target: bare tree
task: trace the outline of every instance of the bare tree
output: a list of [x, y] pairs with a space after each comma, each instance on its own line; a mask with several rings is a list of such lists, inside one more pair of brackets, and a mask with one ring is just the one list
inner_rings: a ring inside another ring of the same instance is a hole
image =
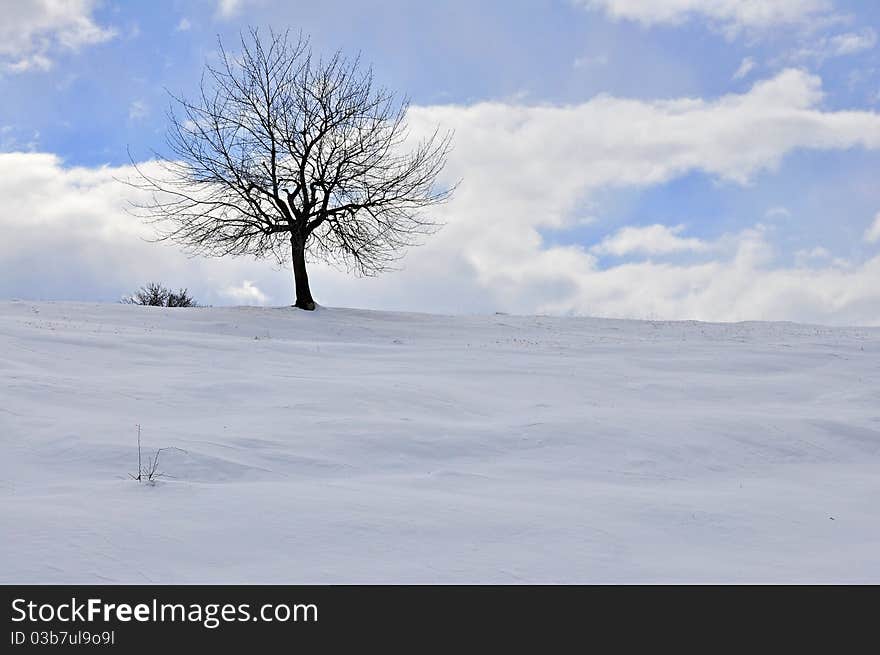
[[307, 258], [341, 264], [360, 275], [373, 275], [388, 269], [406, 248], [439, 227], [423, 211], [448, 199], [453, 187], [439, 188], [436, 183], [451, 146], [451, 134], [434, 133], [421, 141], [411, 142], [405, 119], [408, 103], [374, 82], [372, 71], [338, 53], [326, 60], [314, 57], [306, 40], [272, 32], [266, 40], [253, 28], [241, 36], [241, 54], [232, 57], [219, 43], [219, 64], [206, 66], [197, 100], [173, 97], [167, 140], [171, 155], [159, 158], [160, 173], [148, 174], [139, 168], [140, 178], [134, 185], [151, 192], [149, 201], [138, 206], [140, 215], [157, 224], [159, 239], [170, 239], [195, 253], [213, 256], [240, 255], [274, 258], [280, 265], [292, 261], [297, 308], [315, 309], [306, 268]]

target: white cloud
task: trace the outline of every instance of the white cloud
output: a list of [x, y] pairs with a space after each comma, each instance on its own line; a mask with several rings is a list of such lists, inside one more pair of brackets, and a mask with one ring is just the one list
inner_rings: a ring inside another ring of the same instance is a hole
[[604, 12], [613, 19], [635, 21], [645, 25], [668, 24], [679, 24], [695, 18], [702, 18], [720, 27], [731, 36], [743, 30], [763, 30], [776, 27], [798, 25], [808, 25], [829, 20], [833, 5], [827, 0], [579, 0], [579, 4]]
[[239, 11], [245, 0], [218, 0], [217, 12], [224, 17], [230, 17]]
[[0, 0], [0, 65], [13, 72], [22, 72], [30, 70], [48, 70], [52, 65], [52, 52], [58, 49], [76, 50], [81, 47], [106, 41], [114, 36], [115, 30], [97, 25], [92, 15], [96, 5], [95, 0]]
[[53, 63], [46, 55], [39, 53], [33, 53], [21, 57], [7, 63], [5, 68], [9, 71], [15, 73], [21, 73], [31, 71], [37, 71], [46, 72], [52, 68]]
[[649, 255], [659, 255], [683, 252], [700, 252], [708, 249], [708, 244], [700, 239], [692, 238], [685, 238], [678, 235], [684, 230], [684, 225], [669, 227], [658, 224], [642, 227], [628, 226], [605, 238], [598, 244], [591, 248], [591, 252], [600, 255], [622, 256], [637, 253]]
[[0, 240], [0, 297], [115, 300], [150, 281], [158, 281], [172, 287], [189, 287], [201, 303], [224, 303], [229, 301], [223, 291], [240, 285], [242, 280], [258, 280], [261, 275], [260, 290], [270, 290], [279, 303], [288, 285], [284, 273], [273, 274], [267, 265], [242, 259], [218, 260], [189, 258], [170, 244], [150, 243], [151, 230], [126, 212], [129, 201], [139, 199], [140, 194], [117, 180], [129, 178], [133, 172], [129, 167], [65, 167], [58, 157], [47, 153], [0, 153], [0, 215], [0, 227], [13, 231], [14, 238]]
[[5, 125], [0, 128], [0, 151], [23, 151], [32, 152], [38, 150], [40, 136], [40, 132], [36, 131], [24, 133], [22, 130], [11, 125]]
[[238, 15], [246, 6], [260, 4], [265, 0], [218, 0], [217, 5], [217, 14], [220, 18], [229, 19]]
[[880, 212], [878, 212], [872, 224], [866, 231], [864, 237], [865, 241], [872, 243], [877, 243], [880, 239]]
[[816, 40], [810, 44], [799, 49], [789, 55], [789, 59], [795, 61], [813, 60], [821, 62], [831, 58], [852, 55], [872, 49], [877, 45], [877, 32], [869, 27], [859, 32], [852, 32], [823, 37]]
[[139, 120], [145, 117], [149, 114], [149, 109], [145, 102], [141, 100], [134, 100], [129, 107], [129, 120]]
[[829, 39], [829, 44], [833, 53], [839, 56], [852, 54], [874, 48], [877, 42], [877, 33], [872, 29], [868, 28], [859, 33], [848, 33], [836, 35]]
[[[754, 85], [747, 93], [727, 95], [714, 100], [688, 99], [647, 102], [600, 96], [576, 106], [527, 106], [496, 103], [412, 108], [411, 123], [421, 132], [438, 123], [456, 130], [456, 146], [449, 164], [450, 179], [463, 178], [459, 191], [443, 214], [449, 224], [408, 262], [409, 269], [434, 275], [450, 267], [443, 258], [453, 251], [479, 285], [506, 310], [528, 312], [545, 309], [591, 312], [624, 311], [617, 302], [590, 302], [577, 290], [614, 279], [611, 274], [600, 270], [588, 246], [546, 246], [541, 232], [570, 228], [580, 207], [595, 191], [618, 187], [648, 187], [697, 171], [738, 184], [747, 184], [756, 174], [776, 169], [787, 154], [798, 149], [846, 149], [857, 146], [880, 150], [880, 115], [873, 112], [827, 112], [817, 108], [823, 96], [819, 78], [797, 70], [787, 70]], [[697, 274], [702, 268], [671, 269], [676, 275]], [[669, 297], [658, 290], [657, 304]], [[746, 309], [731, 298], [731, 307]], [[631, 269], [615, 267], [619, 274]]]
[[733, 76], [734, 80], [744, 79], [756, 67], [756, 63], [753, 57], [745, 57], [736, 71]]
[[[869, 27], [857, 31], [828, 35], [827, 31], [836, 25], [851, 22], [852, 17], [835, 13], [832, 0], [574, 0], [581, 6], [603, 12], [612, 19], [634, 21], [646, 26], [662, 25], [675, 26], [694, 20], [703, 20], [730, 39], [745, 33], [773, 38], [782, 31], [796, 29], [796, 33], [805, 39], [807, 44], [785, 55], [782, 60], [791, 62], [822, 61], [834, 57], [857, 54], [874, 48], [877, 42], [877, 32]], [[732, 79], [744, 79], [755, 67], [754, 58], [745, 57]], [[824, 32], [826, 36], [816, 36]]]
[[263, 305], [267, 304], [269, 300], [268, 296], [264, 293], [250, 280], [244, 280], [241, 284], [226, 287], [221, 294], [233, 300], [235, 303], [248, 305], [252, 304]]
[[531, 106], [490, 103], [461, 106], [413, 107], [410, 122], [424, 132], [437, 123], [456, 129], [456, 147], [449, 167], [465, 180], [454, 204], [503, 207], [502, 221], [516, 220], [539, 227], [564, 227], [574, 203], [590, 191], [607, 186], [645, 186], [659, 184], [689, 172], [700, 171], [737, 183], [746, 183], [758, 172], [775, 169], [786, 154], [798, 148], [843, 149], [854, 147], [880, 148], [880, 114], [869, 112], [823, 112], [815, 107], [823, 97], [820, 78], [795, 70], [787, 70], [768, 80], [757, 83], [745, 94], [731, 94], [712, 101], [689, 99], [648, 102], [601, 96], [575, 106]]
[[768, 320], [794, 320], [823, 323], [880, 325], [880, 291], [875, 278], [880, 274], [880, 256], [859, 265], [843, 267], [836, 263], [822, 267], [774, 267], [774, 254], [761, 229], [747, 231], [738, 237], [737, 249], [732, 257], [689, 265], [648, 262], [636, 262], [603, 270], [593, 269], [582, 275], [575, 291], [565, 304], [551, 303], [545, 308], [549, 311], [564, 311], [573, 307], [580, 312], [622, 317], [685, 318], [728, 321], [759, 319]]
[[191, 23], [187, 17], [181, 18], [176, 27], [175, 30], [180, 32], [187, 31], [191, 30]]
[[[495, 103], [411, 108], [410, 124], [420, 134], [437, 124], [456, 129], [456, 146], [448, 165], [449, 179], [464, 179], [455, 197], [440, 213], [448, 225], [403, 262], [404, 271], [361, 281], [320, 265], [310, 271], [316, 298], [322, 304], [448, 312], [574, 312], [595, 315], [719, 320], [776, 319], [880, 324], [880, 257], [842, 267], [832, 261], [806, 266], [779, 264], [767, 229], [757, 227], [705, 245], [696, 261], [635, 261], [604, 267], [588, 244], [548, 245], [542, 236], [545, 229], [565, 230], [577, 224], [594, 191], [617, 187], [648, 187], [695, 171], [740, 184], [778, 166], [788, 152], [799, 149], [880, 148], [880, 114], [863, 111], [823, 111], [817, 106], [822, 96], [819, 79], [798, 71], [786, 71], [746, 92], [712, 100], [686, 99], [646, 102], [602, 96], [574, 106], [541, 106]], [[170, 245], [145, 243], [149, 230], [122, 211], [134, 191], [114, 180], [131, 174], [127, 168], [69, 168], [49, 154], [0, 154], [0, 230], [15, 237], [0, 241], [0, 297], [115, 298], [154, 278], [172, 286], [188, 286], [204, 303], [239, 302], [229, 292], [252, 293], [241, 283], [245, 279], [271, 303], [289, 305], [293, 287], [289, 272], [246, 259], [190, 259]], [[674, 251], [676, 244], [691, 242], [679, 230], [660, 227], [651, 245], [623, 247], [631, 254]]]
[[792, 215], [791, 211], [785, 207], [772, 207], [765, 212], [764, 217], [768, 219], [785, 218], [790, 218]]
[[795, 253], [795, 261], [799, 267], [808, 266], [812, 261], [819, 260], [827, 260], [832, 258], [831, 253], [826, 248], [817, 246], [811, 249], [804, 249], [800, 250]]

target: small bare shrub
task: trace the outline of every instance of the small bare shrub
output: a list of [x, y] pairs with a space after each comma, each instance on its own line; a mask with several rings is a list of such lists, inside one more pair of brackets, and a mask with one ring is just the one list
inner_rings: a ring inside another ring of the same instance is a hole
[[158, 283], [149, 283], [138, 290], [134, 295], [123, 298], [122, 302], [126, 304], [134, 304], [146, 306], [179, 307], [197, 307], [198, 304], [192, 296], [188, 293], [188, 289], [182, 288], [175, 292]]
[[128, 474], [132, 479], [149, 484], [155, 484], [156, 480], [161, 477], [171, 477], [159, 470], [159, 459], [161, 452], [169, 450], [176, 450], [185, 453], [187, 452], [182, 449], [174, 447], [165, 447], [157, 449], [152, 457], [148, 456], [145, 463], [143, 463], [141, 443], [141, 427], [138, 423], [137, 428], [138, 454], [138, 475]]

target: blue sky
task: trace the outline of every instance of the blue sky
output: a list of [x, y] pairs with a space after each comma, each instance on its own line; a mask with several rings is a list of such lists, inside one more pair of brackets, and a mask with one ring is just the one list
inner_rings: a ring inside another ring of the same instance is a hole
[[[36, 0], [32, 3], [0, 0], [7, 21], [0, 33], [0, 172], [7, 171], [0, 221], [7, 222], [14, 238], [0, 250], [0, 297], [111, 300], [150, 278], [191, 287], [207, 303], [289, 303], [291, 276], [268, 262], [191, 261], [167, 246], [144, 243], [144, 229], [123, 211], [128, 154], [142, 162], [162, 148], [168, 90], [191, 93], [220, 36], [229, 47], [247, 25], [302, 30], [319, 52], [341, 49], [373, 63], [378, 79], [412, 98], [414, 130], [438, 124], [456, 129], [456, 150], [449, 166], [465, 185], [441, 215], [448, 228], [402, 262], [403, 271], [365, 281], [317, 266], [313, 292], [322, 304], [446, 312], [516, 311], [716, 320], [773, 319], [880, 324], [880, 3], [851, 0], [560, 0], [411, 2], [238, 0], [139, 2]], [[57, 240], [65, 253], [51, 265], [41, 265], [42, 250]]]

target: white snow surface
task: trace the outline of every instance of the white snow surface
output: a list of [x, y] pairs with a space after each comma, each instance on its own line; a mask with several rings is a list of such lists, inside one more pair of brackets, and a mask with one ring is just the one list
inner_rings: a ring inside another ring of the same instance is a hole
[[[12, 301], [0, 306], [0, 583], [481, 583], [670, 582], [880, 582], [880, 330], [773, 323], [718, 324], [511, 316], [453, 317], [322, 308], [313, 313], [287, 308], [169, 309], [119, 305]], [[161, 453], [160, 468], [167, 476], [151, 487], [128, 478], [137, 468], [136, 424], [141, 424], [144, 449], [181, 448]]]

